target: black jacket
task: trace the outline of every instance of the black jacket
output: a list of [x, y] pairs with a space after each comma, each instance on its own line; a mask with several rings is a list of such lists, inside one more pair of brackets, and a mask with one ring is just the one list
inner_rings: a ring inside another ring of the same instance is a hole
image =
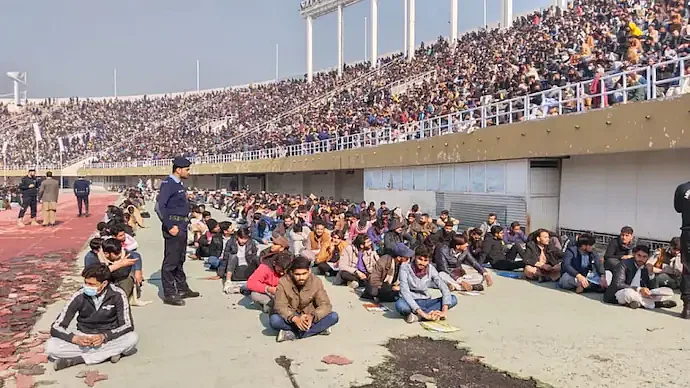
[[[38, 180], [27, 175], [27, 176], [22, 177], [21, 182], [20, 180], [19, 188], [21, 191], [22, 196], [32, 197], [36, 197], [38, 194], [38, 188], [39, 184]], [[34, 187], [30, 188], [29, 185], [34, 185]]]
[[623, 245], [619, 236], [610, 241], [608, 245], [604, 255], [604, 259], [614, 258], [620, 260], [624, 256], [632, 254], [632, 247]]
[[223, 232], [212, 234], [210, 241], [206, 233], [201, 236], [198, 241], [199, 247], [199, 253], [201, 257], [207, 257], [214, 256], [220, 258], [220, 256], [223, 251]]
[[[234, 236], [227, 241], [223, 255], [223, 260], [228, 263], [227, 272], [234, 272], [238, 264], [237, 251], [238, 253], [238, 245], [236, 237]], [[245, 253], [245, 259], [249, 267], [253, 266], [255, 269], [259, 264], [258, 249], [256, 243], [250, 238], [246, 244]]]
[[[611, 284], [609, 285], [604, 294], [604, 301], [608, 303], [618, 304], [615, 295], [619, 290], [632, 287], [630, 285], [638, 269], [634, 260], [635, 259], [623, 259], [618, 265], [613, 273]], [[644, 264], [641, 268], [640, 287], [651, 288], [650, 283], [649, 274], [646, 266]]]
[[77, 329], [81, 332], [87, 334], [105, 334], [105, 341], [110, 341], [134, 330], [130, 307], [124, 291], [113, 284], [109, 284], [104, 291], [104, 299], [98, 311], [92, 298], [85, 295], [81, 289], [75, 293], [54, 322], [51, 328], [51, 335], [71, 343], [74, 335], [68, 328], [73, 319], [77, 314]]
[[482, 253], [483, 257], [479, 262], [492, 264], [495, 262], [501, 260], [505, 260], [504, 243], [502, 239], [496, 239], [492, 234], [487, 234], [484, 239], [482, 249]]
[[413, 246], [415, 241], [413, 237], [409, 233], [405, 232], [398, 234], [395, 230], [391, 230], [384, 234], [384, 254], [392, 255], [395, 248], [398, 243], [408, 241], [408, 245]]
[[[541, 249], [535, 241], [532, 240], [526, 243], [524, 255], [521, 255], [525, 264], [526, 265], [535, 266], [539, 260]], [[558, 265], [561, 261], [563, 255], [561, 251], [552, 245], [550, 244], [546, 246], [544, 254], [545, 254], [547, 264], [554, 266]]]
[[682, 221], [681, 230], [686, 231], [690, 231], [690, 182], [687, 182], [678, 186], [675, 192], [674, 199], [674, 207], [676, 212], [681, 213]]
[[85, 197], [89, 196], [90, 192], [90, 182], [84, 179], [77, 179], [73, 185], [73, 189], [75, 196], [80, 197]]

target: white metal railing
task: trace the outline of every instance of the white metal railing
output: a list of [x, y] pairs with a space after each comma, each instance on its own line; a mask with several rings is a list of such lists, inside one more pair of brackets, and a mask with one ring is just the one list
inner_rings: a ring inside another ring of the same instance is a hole
[[[601, 76], [594, 79], [558, 87], [449, 114], [429, 118], [395, 128], [389, 127], [373, 130], [366, 128], [360, 133], [317, 141], [235, 153], [190, 158], [194, 164], [245, 161], [303, 155], [375, 146], [411, 140], [416, 140], [453, 133], [470, 133], [480, 128], [517, 122], [545, 119], [552, 116], [583, 112], [628, 102], [661, 98], [690, 92], [690, 56], [678, 59]], [[170, 166], [173, 159], [160, 159], [123, 162], [95, 163], [84, 166], [88, 168], [112, 168]], [[664, 66], [673, 66], [673, 76], [660, 79], [657, 73]]]
[[50, 170], [58, 172], [61, 171], [59, 165], [55, 164], [34, 164], [29, 163], [25, 164], [16, 164], [4, 166], [0, 170], [21, 170], [28, 171], [29, 169], [44, 170]]
[[436, 78], [437, 72], [436, 70], [432, 70], [406, 79], [401, 79], [390, 84], [390, 90], [391, 94], [401, 94], [405, 92], [412, 87], [420, 86], [425, 82], [427, 82]]

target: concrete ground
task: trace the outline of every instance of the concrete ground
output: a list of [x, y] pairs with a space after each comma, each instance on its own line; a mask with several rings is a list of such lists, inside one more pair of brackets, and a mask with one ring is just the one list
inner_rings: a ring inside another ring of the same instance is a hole
[[[109, 376], [109, 380], [96, 383], [98, 387], [200, 387], [264, 387], [287, 388], [293, 387], [285, 371], [274, 360], [283, 355], [293, 360], [292, 369], [299, 388], [347, 387], [368, 382], [367, 368], [381, 362], [388, 352], [381, 346], [390, 337], [422, 335], [441, 336], [426, 331], [417, 324], [407, 324], [393, 312], [367, 312], [349, 288], [327, 285], [327, 289], [340, 318], [331, 335], [280, 344], [275, 342], [275, 333], [267, 328], [267, 316], [249, 304], [240, 295], [224, 296], [219, 281], [204, 280], [210, 273], [205, 271], [201, 262], [187, 260], [185, 267], [191, 288], [202, 292], [203, 298], [188, 300], [185, 307], [166, 306], [157, 298], [163, 245], [158, 222], [154, 218], [147, 220], [149, 227], [138, 232], [137, 237], [144, 260], [145, 284], [142, 299], [154, 301], [149, 306], [133, 308], [136, 331], [140, 334], [139, 353], [114, 364], [107, 363], [90, 367], [80, 366], [57, 372], [51, 369], [39, 380], [51, 380], [60, 388], [85, 387], [83, 380], [74, 377], [79, 371], [96, 368]], [[669, 311], [646, 311], [602, 304], [598, 295], [578, 295], [525, 281], [494, 276], [495, 284], [480, 296], [459, 296], [459, 304], [449, 313], [449, 322], [462, 330], [443, 337], [459, 341], [491, 366], [523, 376], [532, 376], [555, 387], [687, 387], [690, 382], [690, 322], [677, 318], [680, 308]], [[63, 302], [50, 306], [35, 330], [46, 330], [63, 306]], [[354, 361], [350, 366], [323, 365], [321, 358], [330, 354], [342, 355]]]

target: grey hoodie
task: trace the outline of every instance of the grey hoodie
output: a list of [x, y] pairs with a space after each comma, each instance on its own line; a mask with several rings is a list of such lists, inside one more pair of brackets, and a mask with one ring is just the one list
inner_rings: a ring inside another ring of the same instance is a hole
[[418, 278], [411, 266], [411, 263], [402, 263], [400, 269], [399, 277], [400, 287], [400, 295], [410, 307], [413, 312], [420, 308], [416, 301], [420, 299], [431, 299], [429, 292], [429, 287], [440, 289], [442, 296], [442, 304], [451, 306], [451, 294], [445, 282], [439, 276], [438, 272], [434, 266], [429, 263], [427, 274], [422, 278]]

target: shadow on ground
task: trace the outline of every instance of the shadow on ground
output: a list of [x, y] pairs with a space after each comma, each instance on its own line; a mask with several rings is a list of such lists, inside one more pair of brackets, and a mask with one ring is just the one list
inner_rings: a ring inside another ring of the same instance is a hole
[[389, 356], [383, 363], [369, 368], [369, 373], [373, 381], [368, 384], [351, 387], [356, 388], [423, 388], [429, 386], [443, 388], [471, 387], [476, 388], [545, 388], [550, 386], [532, 379], [523, 379], [495, 369], [482, 363], [479, 358], [469, 354], [468, 350], [457, 347], [457, 342], [446, 340], [436, 340], [426, 337], [418, 337], [391, 339], [385, 346], [393, 356]]

